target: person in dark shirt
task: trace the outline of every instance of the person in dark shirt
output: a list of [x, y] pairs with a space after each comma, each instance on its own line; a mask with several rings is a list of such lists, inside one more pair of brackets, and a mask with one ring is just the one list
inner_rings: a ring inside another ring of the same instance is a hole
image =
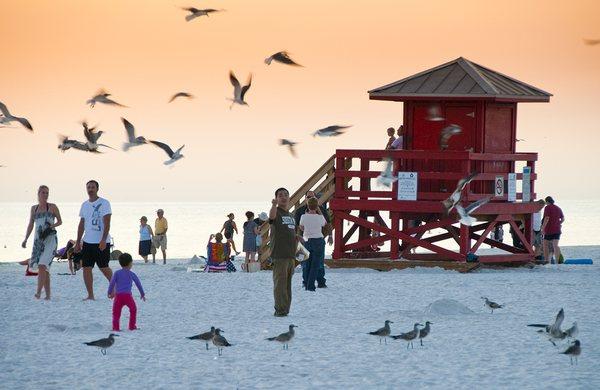
[[[554, 199], [550, 196], [545, 198], [546, 206], [544, 210], [543, 220], [541, 229], [544, 236], [544, 260], [558, 263], [561, 255], [559, 246], [559, 242], [562, 231], [561, 226], [565, 219], [562, 211], [555, 203]], [[551, 246], [553, 248], [554, 256], [554, 261], [549, 255]]]
[[275, 199], [272, 200], [272, 206], [269, 213], [269, 220], [271, 231], [271, 253], [274, 288], [274, 300], [275, 316], [280, 317], [288, 316], [291, 307], [292, 295], [291, 285], [295, 267], [295, 256], [297, 248], [297, 243], [296, 226], [294, 218], [289, 211], [289, 191], [284, 188], [280, 188], [275, 191]]

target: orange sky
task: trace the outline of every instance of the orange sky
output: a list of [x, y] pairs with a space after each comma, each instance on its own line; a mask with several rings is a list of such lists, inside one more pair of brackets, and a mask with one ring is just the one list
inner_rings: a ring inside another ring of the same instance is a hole
[[[28, 117], [36, 129], [33, 135], [21, 129], [0, 129], [0, 177], [0, 201], [34, 201], [38, 184], [49, 184], [55, 202], [80, 200], [85, 197], [84, 182], [93, 177], [100, 181], [103, 195], [113, 200], [177, 201], [270, 200], [273, 189], [281, 185], [295, 189], [338, 148], [381, 148], [386, 143], [385, 128], [402, 123], [401, 103], [369, 101], [366, 91], [462, 56], [555, 94], [550, 103], [519, 104], [518, 117], [518, 150], [540, 152], [538, 194], [552, 193], [556, 198], [598, 198], [600, 183], [589, 179], [599, 162], [600, 127], [597, 118], [600, 89], [600, 46], [584, 46], [582, 38], [600, 38], [599, 1], [404, 1], [222, 0], [204, 1], [94, 0], [14, 1], [0, 0], [2, 48], [0, 60], [0, 98], [14, 114]], [[128, 118], [145, 137], [160, 140], [177, 147], [185, 143], [185, 158], [170, 168], [161, 165], [167, 155], [152, 146], [139, 147], [126, 154], [118, 150], [95, 156], [73, 150], [63, 154], [56, 149], [59, 133], [82, 139], [79, 121], [86, 119], [107, 132], [101, 140], [119, 149], [125, 138], [120, 116]], [[247, 98], [250, 107], [235, 106], [230, 112], [226, 99], [233, 92], [227, 77], [230, 68], [243, 80], [250, 71], [255, 77]], [[91, 110], [84, 102], [103, 86], [130, 109], [99, 106]], [[263, 65], [263, 58], [285, 48], [306, 68]], [[354, 124], [347, 134], [336, 139], [312, 139], [310, 132], [331, 124]], [[224, 8], [226, 12], [186, 23], [181, 6]], [[276, 143], [281, 136], [298, 141], [299, 159], [294, 159]], [[166, 104], [169, 97], [181, 89], [197, 95], [197, 99]]]

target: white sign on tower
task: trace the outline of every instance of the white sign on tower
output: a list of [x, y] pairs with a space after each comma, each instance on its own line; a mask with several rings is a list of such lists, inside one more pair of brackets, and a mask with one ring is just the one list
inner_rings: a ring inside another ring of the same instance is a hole
[[418, 172], [398, 172], [398, 191], [397, 200], [417, 200], [418, 180]]

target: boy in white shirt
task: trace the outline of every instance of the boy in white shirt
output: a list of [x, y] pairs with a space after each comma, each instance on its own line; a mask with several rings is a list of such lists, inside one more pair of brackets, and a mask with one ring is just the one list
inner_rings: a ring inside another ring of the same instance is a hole
[[311, 291], [315, 291], [315, 280], [317, 281], [319, 289], [327, 287], [324, 271], [325, 240], [322, 230], [327, 224], [325, 217], [318, 212], [319, 207], [317, 198], [310, 198], [307, 203], [308, 211], [301, 216], [299, 226], [302, 231], [306, 249], [310, 252], [310, 256], [305, 267], [303, 267], [304, 280], [306, 280], [306, 290]]

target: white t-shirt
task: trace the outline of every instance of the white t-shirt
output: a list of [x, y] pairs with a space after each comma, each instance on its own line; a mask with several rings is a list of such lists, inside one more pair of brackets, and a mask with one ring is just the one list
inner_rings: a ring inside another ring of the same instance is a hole
[[542, 212], [540, 211], [535, 213], [534, 213], [532, 217], [532, 227], [534, 231], [539, 231], [541, 230], [542, 220]]
[[[108, 200], [99, 197], [95, 202], [86, 201], [82, 204], [79, 215], [79, 216], [85, 220], [83, 242], [90, 244], [98, 244], [101, 240], [104, 229], [104, 224], [103, 217], [112, 213], [111, 206]], [[106, 242], [110, 244], [110, 235], [107, 235]]]
[[327, 223], [323, 215], [319, 214], [310, 214], [306, 213], [301, 216], [300, 221], [300, 226], [304, 226], [304, 234], [303, 236], [305, 240], [313, 238], [323, 238], [322, 229]]
[[393, 142], [391, 145], [391, 149], [395, 149], [402, 150], [403, 148], [403, 136], [398, 136]]

